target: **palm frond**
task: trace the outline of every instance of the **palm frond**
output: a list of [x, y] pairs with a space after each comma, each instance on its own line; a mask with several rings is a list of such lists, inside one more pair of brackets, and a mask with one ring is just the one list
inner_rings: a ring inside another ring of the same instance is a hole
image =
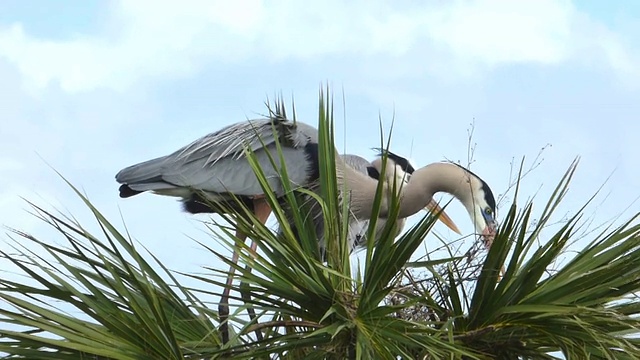
[[[38, 216], [67, 241], [67, 248], [14, 229], [14, 253], [1, 252], [26, 278], [0, 279], [0, 296], [7, 305], [0, 308], [0, 351], [12, 359], [158, 359], [250, 358], [367, 359], [376, 358], [469, 359], [553, 359], [559, 351], [565, 358], [640, 359], [638, 336], [640, 304], [636, 296], [640, 287], [640, 227], [635, 217], [619, 227], [598, 234], [561, 268], [549, 273], [552, 264], [564, 253], [580, 226], [582, 208], [550, 237], [541, 234], [567, 192], [578, 162], [572, 164], [547, 203], [540, 221], [532, 221], [532, 203], [512, 204], [486, 257], [472, 270], [478, 273], [470, 277], [462, 266], [465, 259], [450, 248], [447, 256], [412, 262], [411, 257], [420, 244], [431, 239], [436, 216], [428, 214], [395, 240], [392, 236], [400, 199], [378, 186], [363, 268], [351, 269], [346, 222], [349, 215], [349, 195], [337, 180], [333, 125], [333, 107], [328, 87], [320, 93], [318, 122], [320, 175], [317, 189], [295, 189], [289, 184], [287, 168], [278, 168], [286, 195], [277, 199], [250, 148], [245, 152], [263, 189], [281, 231], [276, 232], [260, 222], [247, 208], [229, 209], [230, 213], [207, 226], [226, 248], [240, 250], [240, 262], [234, 266], [237, 282], [232, 285], [232, 298], [241, 303], [227, 320], [233, 331], [231, 342], [223, 347], [219, 339], [217, 315], [202, 298], [219, 295], [229, 271], [211, 267], [203, 274], [183, 274], [200, 284], [197, 288], [181, 286], [174, 274], [157, 260], [147, 261], [129, 237], [116, 229], [85, 197], [74, 189], [96, 219], [101, 233], [93, 234], [75, 220], [58, 216], [33, 204]], [[310, 210], [313, 206], [321, 209], [325, 228], [325, 253], [320, 253]], [[380, 242], [374, 248], [375, 224], [384, 195], [390, 206]], [[269, 107], [271, 116], [287, 117], [285, 104], [281, 101]], [[255, 254], [235, 234], [238, 229], [259, 245]], [[228, 266], [233, 263], [209, 244], [199, 243]], [[423, 270], [426, 278], [406, 277], [410, 270]], [[277, 152], [270, 165], [283, 164], [282, 151]], [[249, 308], [257, 315], [249, 321], [242, 313]], [[385, 142], [381, 135], [381, 148], [389, 147], [390, 135]]]
[[[219, 346], [218, 335], [214, 328], [215, 313], [206, 310], [198, 299], [179, 283], [169, 271], [156, 261], [163, 274], [157, 272], [152, 264], [144, 260], [130, 239], [119, 232], [76, 190], [97, 220], [102, 231], [101, 236], [94, 235], [77, 223], [32, 204], [37, 216], [54, 229], [67, 241], [69, 247], [57, 246], [15, 229], [15, 255], [3, 251], [1, 255], [30, 278], [36, 285], [9, 279], [0, 279], [0, 297], [12, 307], [0, 309], [1, 323], [6, 324], [0, 330], [0, 337], [10, 341], [0, 341], [0, 352], [17, 355], [26, 358], [81, 358], [90, 354], [105, 359], [143, 359], [162, 358], [183, 359], [195, 353], [215, 352]], [[34, 247], [44, 250], [47, 256], [40, 254]]]

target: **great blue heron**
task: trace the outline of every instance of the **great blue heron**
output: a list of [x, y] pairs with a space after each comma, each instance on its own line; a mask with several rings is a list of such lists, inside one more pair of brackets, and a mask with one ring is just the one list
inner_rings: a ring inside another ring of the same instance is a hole
[[[192, 213], [209, 212], [219, 212], [238, 205], [235, 200], [239, 201], [251, 209], [261, 221], [265, 222], [271, 211], [264, 197], [263, 191], [245, 155], [245, 149], [250, 149], [261, 166], [270, 187], [279, 198], [285, 194], [278, 169], [285, 165], [292, 187], [307, 187], [317, 190], [317, 180], [319, 176], [318, 141], [318, 132], [316, 128], [300, 122], [292, 122], [283, 117], [275, 116], [268, 118], [244, 121], [230, 125], [196, 140], [171, 154], [127, 167], [116, 174], [116, 179], [120, 184], [120, 196], [125, 198], [147, 191], [162, 195], [179, 197], [183, 202], [185, 210]], [[450, 163], [433, 163], [414, 171], [409, 182], [401, 187], [400, 196], [399, 218], [405, 218], [433, 205], [433, 195], [438, 192], [448, 192], [463, 203], [479, 233], [487, 239], [492, 238], [495, 231], [495, 201], [489, 186], [476, 175], [460, 166]], [[348, 193], [341, 193], [341, 200], [348, 200], [351, 216], [356, 220], [370, 219], [378, 181], [364, 173], [351, 168], [340, 157], [336, 157], [336, 174], [340, 189], [346, 188]], [[228, 297], [231, 280], [229, 277], [220, 306], [228, 313]], [[389, 203], [383, 200], [378, 216], [384, 218], [388, 215]], [[277, 141], [281, 146], [283, 165], [277, 153]], [[235, 250], [232, 262], [237, 262], [238, 254]], [[245, 235], [237, 233], [238, 238], [244, 239]], [[441, 221], [449, 225], [444, 218], [440, 217]], [[217, 208], [215, 204], [225, 204]]]

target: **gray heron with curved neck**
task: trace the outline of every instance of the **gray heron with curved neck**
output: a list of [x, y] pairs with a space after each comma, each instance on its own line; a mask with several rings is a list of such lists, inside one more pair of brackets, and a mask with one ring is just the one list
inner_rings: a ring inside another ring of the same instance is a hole
[[[149, 191], [156, 194], [181, 198], [185, 211], [192, 213], [220, 212], [229, 207], [238, 208], [237, 200], [250, 208], [262, 223], [266, 222], [271, 209], [264, 199], [264, 193], [245, 154], [247, 148], [253, 152], [264, 173], [270, 187], [277, 197], [283, 197], [284, 190], [278, 169], [285, 165], [292, 186], [316, 189], [319, 175], [318, 132], [316, 128], [298, 121], [291, 122], [282, 116], [276, 115], [268, 118], [244, 121], [230, 125], [200, 138], [170, 154], [127, 167], [117, 173], [116, 180], [120, 185], [120, 197], [125, 198]], [[400, 188], [399, 218], [405, 218], [425, 209], [441, 210], [433, 200], [434, 193], [443, 192], [451, 194], [465, 206], [477, 231], [486, 239], [491, 239], [495, 233], [495, 201], [489, 186], [476, 175], [462, 167], [451, 163], [433, 163], [412, 172], [409, 181]], [[370, 219], [379, 180], [349, 166], [341, 157], [335, 156], [336, 174], [339, 189], [345, 188], [348, 193], [350, 213], [354, 220], [366, 220]], [[234, 268], [232, 267], [220, 304], [222, 324], [226, 323], [230, 285]], [[379, 214], [380, 219], [388, 216], [388, 202], [382, 201]], [[455, 226], [447, 222], [448, 217], [442, 216], [438, 219], [456, 231]], [[277, 141], [281, 147], [283, 163], [277, 152]], [[228, 332], [223, 331], [223, 343], [228, 342]], [[238, 253], [235, 249], [232, 261], [237, 263]], [[236, 233], [238, 238], [245, 239], [244, 234]], [[251, 248], [255, 251], [257, 243], [253, 242]], [[210, 205], [225, 204], [220, 207]], [[342, 192], [341, 199], [346, 198]]]

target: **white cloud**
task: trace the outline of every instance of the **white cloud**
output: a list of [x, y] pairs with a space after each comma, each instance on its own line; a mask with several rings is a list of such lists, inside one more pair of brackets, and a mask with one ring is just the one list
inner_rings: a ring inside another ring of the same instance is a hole
[[[172, 78], [192, 75], [211, 61], [228, 62], [247, 61], [266, 62], [292, 58], [310, 59], [333, 54], [353, 54], [373, 60], [381, 56], [395, 57], [415, 52], [420, 58], [415, 63], [433, 63], [432, 71], [440, 72], [443, 65], [471, 67], [475, 71], [478, 65], [491, 67], [502, 64], [517, 63], [556, 64], [568, 60], [587, 47], [613, 69], [637, 73], [637, 65], [626, 46], [612, 32], [592, 21], [582, 21], [585, 16], [580, 14], [569, 1], [539, 0], [508, 1], [502, 0], [444, 2], [440, 4], [413, 6], [380, 2], [374, 5], [363, 1], [345, 3], [336, 1], [318, 2], [244, 0], [232, 2], [195, 0], [181, 3], [142, 1], [117, 1], [102, 34], [57, 41], [36, 38], [28, 34], [20, 23], [15, 23], [0, 31], [0, 55], [12, 62], [24, 76], [30, 89], [40, 89], [56, 82], [67, 92], [87, 91], [100, 87], [123, 90], [146, 78]], [[361, 57], [358, 61], [368, 62]]]
[[537, 62], [545, 64], [559, 63], [570, 55], [571, 27], [576, 11], [569, 1], [541, 0], [512, 1], [506, 0], [493, 0], [491, 1], [468, 1], [452, 3], [449, 7], [433, 14], [427, 25], [429, 33], [434, 40], [448, 47], [458, 56], [491, 65], [516, 62]]

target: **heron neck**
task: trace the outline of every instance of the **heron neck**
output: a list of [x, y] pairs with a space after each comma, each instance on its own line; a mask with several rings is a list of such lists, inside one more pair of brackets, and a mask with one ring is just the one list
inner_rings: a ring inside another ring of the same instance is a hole
[[404, 217], [412, 215], [423, 209], [436, 193], [441, 192], [445, 192], [451, 194], [466, 206], [470, 201], [470, 194], [471, 178], [469, 173], [462, 168], [454, 164], [448, 163], [432, 163], [415, 171], [410, 180], [403, 193], [402, 203], [399, 216]]
[[[462, 168], [454, 164], [442, 163], [433, 163], [419, 169], [413, 173], [409, 182], [403, 186], [400, 192], [400, 206], [398, 218], [405, 218], [422, 210], [431, 200], [435, 193], [444, 192], [451, 194], [466, 205], [470, 202], [470, 174]], [[338, 178], [340, 185], [344, 184], [350, 193], [345, 195], [349, 198], [351, 212], [357, 219], [370, 219], [378, 183], [379, 182], [346, 166], [343, 162], [336, 160], [342, 166], [338, 166]], [[383, 196], [379, 214], [379, 218], [387, 218], [389, 210], [389, 201], [388, 196]]]

